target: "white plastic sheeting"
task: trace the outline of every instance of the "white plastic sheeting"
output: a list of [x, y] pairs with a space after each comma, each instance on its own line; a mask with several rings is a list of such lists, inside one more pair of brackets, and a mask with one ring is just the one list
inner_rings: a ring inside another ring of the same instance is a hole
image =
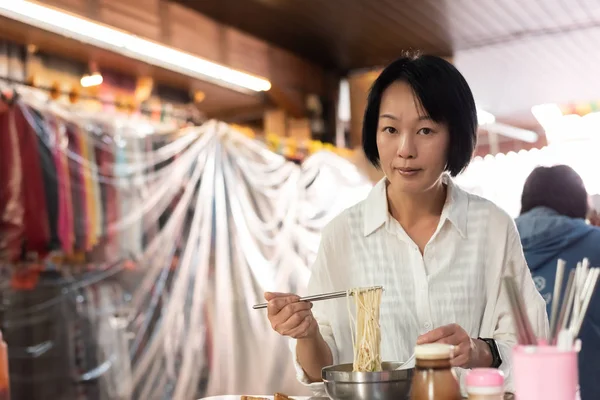
[[[192, 221], [161, 317], [149, 343], [133, 365], [133, 381], [138, 398], [148, 398], [160, 392], [165, 398], [190, 399], [195, 396], [240, 393], [272, 393], [278, 391], [300, 394], [301, 389], [296, 382], [286, 340], [272, 332], [264, 311], [253, 311], [250, 306], [261, 301], [264, 290], [296, 292], [307, 283], [310, 265], [315, 257], [322, 226], [344, 209], [365, 197], [371, 185], [350, 162], [327, 152], [315, 154], [300, 167], [271, 152], [258, 143], [234, 131], [222, 123], [210, 122], [198, 129], [198, 146], [187, 162], [181, 161], [180, 168], [191, 172], [183, 196], [179, 199], [173, 216], [155, 243], [146, 253], [149, 269], [132, 296], [130, 321], [135, 328], [153, 291], [171, 251], [171, 238], [180, 227], [180, 214], [193, 209]], [[173, 173], [157, 190], [165, 190], [179, 178]], [[199, 393], [199, 382], [207, 371], [207, 388]]]

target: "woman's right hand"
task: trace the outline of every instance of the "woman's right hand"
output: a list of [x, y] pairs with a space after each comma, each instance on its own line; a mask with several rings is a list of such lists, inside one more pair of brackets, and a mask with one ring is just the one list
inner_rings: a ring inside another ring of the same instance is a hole
[[294, 294], [284, 293], [275, 293], [268, 292], [263, 295], [267, 302], [268, 318], [273, 329], [281, 335], [297, 339], [305, 339], [317, 337], [319, 331], [317, 322], [312, 314], [312, 303], [308, 302], [300, 301], [300, 297]]

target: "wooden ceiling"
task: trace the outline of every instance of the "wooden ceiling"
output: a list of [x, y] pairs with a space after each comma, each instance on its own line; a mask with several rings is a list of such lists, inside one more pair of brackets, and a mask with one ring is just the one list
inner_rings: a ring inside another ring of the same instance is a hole
[[414, 48], [445, 56], [451, 55], [452, 47], [445, 30], [444, 16], [445, 8], [441, 1], [417, 0], [204, 0], [174, 0], [214, 19], [237, 28], [302, 56], [325, 67], [345, 70], [382, 64], [395, 57], [404, 49]]
[[594, 0], [344, 0], [171, 0], [185, 5], [221, 22], [247, 32], [300, 55], [327, 67], [343, 70], [381, 65], [395, 58], [404, 50], [413, 49], [444, 56], [449, 56], [458, 51], [521, 40], [525, 38], [572, 31], [600, 24], [600, 1]]

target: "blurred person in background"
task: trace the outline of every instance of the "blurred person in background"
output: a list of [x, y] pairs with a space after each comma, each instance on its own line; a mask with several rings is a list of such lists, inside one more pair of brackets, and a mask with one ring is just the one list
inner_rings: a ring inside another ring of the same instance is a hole
[[[586, 223], [589, 209], [588, 195], [581, 177], [571, 167], [564, 165], [548, 167], [539, 167], [533, 170], [525, 183], [521, 201], [521, 214], [516, 220], [527, 262], [537, 287], [546, 301], [548, 316], [550, 314], [558, 258], [566, 261], [565, 277], [583, 258], [588, 258], [592, 267], [600, 267], [600, 228]], [[583, 400], [600, 399], [600, 296], [597, 288], [591, 301], [586, 318], [579, 336], [582, 341], [582, 348], [579, 358], [579, 367], [581, 394]]]

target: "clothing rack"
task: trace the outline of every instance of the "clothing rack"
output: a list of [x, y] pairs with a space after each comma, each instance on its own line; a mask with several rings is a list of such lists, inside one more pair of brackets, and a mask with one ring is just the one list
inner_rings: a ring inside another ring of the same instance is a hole
[[[142, 104], [135, 109], [132, 105], [117, 101], [106, 100], [96, 96], [81, 94], [77, 94], [77, 101], [82, 100], [89, 100], [98, 102], [104, 105], [114, 106], [118, 108], [123, 108], [129, 106], [129, 112], [138, 111], [145, 115], [153, 115], [156, 111]], [[41, 85], [35, 85], [30, 82], [20, 80], [4, 76], [0, 76], [0, 80], [12, 85], [20, 85], [44, 91], [58, 96], [60, 95], [71, 96], [72, 92], [58, 89], [60, 88]], [[175, 111], [167, 112], [161, 108], [161, 120], [165, 117], [186, 123], [191, 123], [197, 125], [201, 124], [205, 121], [199, 121], [198, 116], [186, 111]], [[8, 98], [3, 91], [0, 95], [0, 99], [5, 102], [11, 104], [15, 101], [18, 96], [18, 92], [13, 89], [13, 98]]]
[[[54, 118], [52, 112], [41, 114], [30, 105], [19, 103], [20, 107], [9, 107], [0, 113], [0, 190], [7, 194], [0, 201], [0, 211], [9, 203], [20, 205], [11, 212], [23, 216], [18, 224], [0, 220], [0, 234], [7, 237], [0, 245], [0, 268], [6, 264], [11, 271], [30, 271], [34, 277], [39, 270], [55, 270], [75, 273], [96, 269], [105, 261], [117, 258], [135, 261], [155, 239], [173, 211], [175, 197], [189, 172], [185, 166], [175, 166], [182, 153], [175, 147], [159, 156], [152, 153], [171, 143], [173, 139], [164, 135], [133, 135], [126, 140], [114, 139], [120, 137], [119, 128], [111, 134], [106, 133], [113, 128], [108, 127], [73, 124]], [[156, 206], [141, 213], [142, 205], [151, 198]], [[131, 170], [130, 164], [139, 162], [143, 165]], [[184, 163], [191, 163], [193, 158], [185, 156]], [[163, 188], [168, 180], [171, 188]], [[15, 181], [10, 181], [12, 176], [18, 177]]]

